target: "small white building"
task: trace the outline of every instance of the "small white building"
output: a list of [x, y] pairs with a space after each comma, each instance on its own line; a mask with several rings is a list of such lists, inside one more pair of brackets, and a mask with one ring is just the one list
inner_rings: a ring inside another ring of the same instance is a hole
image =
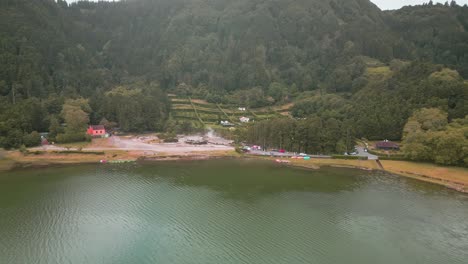
[[241, 117], [239, 118], [240, 122], [244, 123], [248, 123], [250, 120], [250, 118], [246, 117]]
[[233, 124], [228, 121], [221, 121], [220, 124], [225, 127], [231, 127], [235, 125]]

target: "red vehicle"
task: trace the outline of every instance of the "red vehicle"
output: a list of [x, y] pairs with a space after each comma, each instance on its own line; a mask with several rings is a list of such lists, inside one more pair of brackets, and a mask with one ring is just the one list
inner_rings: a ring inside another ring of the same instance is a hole
[[283, 149], [280, 149], [279, 151], [280, 153], [284, 153], [287, 152]]

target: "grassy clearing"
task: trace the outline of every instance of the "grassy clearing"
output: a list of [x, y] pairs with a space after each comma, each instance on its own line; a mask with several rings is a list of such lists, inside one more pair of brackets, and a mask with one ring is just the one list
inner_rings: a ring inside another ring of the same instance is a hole
[[402, 161], [392, 161], [382, 160], [381, 162], [385, 170], [393, 173], [400, 174], [424, 177], [428, 177], [436, 181], [443, 182], [449, 182], [463, 185], [468, 186], [468, 169], [459, 167], [444, 167], [433, 164]]
[[187, 99], [179, 98], [170, 98], [171, 102], [175, 103], [179, 103], [188, 102]]
[[379, 67], [373, 67], [367, 68], [366, 73], [366, 75], [370, 81], [371, 80], [376, 81], [390, 78], [391, 77], [393, 73], [389, 67], [387, 66], [381, 66]]
[[76, 149], [88, 147], [91, 143], [92, 142], [88, 142], [84, 141], [86, 142], [79, 142], [63, 144], [55, 144], [56, 146], [71, 149]]
[[192, 156], [202, 155], [204, 156], [215, 157], [241, 157], [241, 154], [240, 154], [233, 150], [217, 150], [208, 152], [204, 151], [193, 151], [188, 153]]
[[[314, 158], [309, 160], [293, 159], [285, 159], [290, 161], [290, 165], [295, 166], [314, 169], [318, 169], [321, 167], [340, 167], [355, 168], [369, 170], [380, 170], [376, 162], [372, 160], [350, 160], [328, 159], [322, 159]], [[277, 157], [266, 157], [254, 156], [257, 158], [265, 159], [273, 161], [279, 158]]]
[[191, 99], [192, 103], [197, 104], [208, 105], [212, 105], [212, 103], [210, 103], [204, 100], [198, 99]]
[[19, 152], [13, 152], [9, 154], [9, 159], [16, 164], [25, 165], [38, 165], [61, 164], [66, 164], [89, 163], [97, 163], [100, 159], [105, 159], [106, 155], [98, 155], [76, 154], [64, 154], [48, 152], [38, 155], [24, 155]]
[[[8, 153], [8, 167], [5, 169], [11, 169], [14, 165], [18, 165], [23, 167], [30, 166], [44, 166], [58, 164], [71, 164], [94, 163], [98, 163], [102, 160], [124, 160], [137, 159], [143, 153], [118, 150], [113, 151], [107, 151], [102, 154], [96, 154], [92, 155], [88, 154], [70, 153], [71, 154], [58, 153], [50, 151], [36, 155], [24, 155], [18, 151]], [[0, 168], [3, 167], [1, 160], [0, 162]]]
[[377, 59], [365, 56], [359, 56], [363, 61], [366, 65], [368, 67], [375, 67], [384, 66], [385, 64], [379, 60]]
[[188, 110], [192, 110], [192, 106], [189, 104], [179, 104], [175, 105], [172, 105], [172, 109], [173, 111]]
[[319, 167], [324, 166], [347, 167], [358, 168], [372, 170], [379, 170], [378, 166], [376, 162], [371, 160], [348, 160], [328, 159], [312, 159], [308, 161], [304, 160], [291, 160], [291, 164], [298, 166], [306, 167], [311, 165]]
[[290, 108], [295, 104], [291, 103], [278, 106], [274, 106], [251, 109], [244, 111], [239, 111], [237, 107], [232, 105], [223, 105], [206, 102], [205, 100], [186, 98], [171, 98], [172, 104], [172, 115], [175, 119], [186, 120], [192, 120], [200, 118], [203, 123], [217, 123], [220, 117], [234, 123], [238, 122], [238, 119], [243, 116], [249, 117], [255, 120], [259, 120], [270, 119], [275, 117], [288, 116]]

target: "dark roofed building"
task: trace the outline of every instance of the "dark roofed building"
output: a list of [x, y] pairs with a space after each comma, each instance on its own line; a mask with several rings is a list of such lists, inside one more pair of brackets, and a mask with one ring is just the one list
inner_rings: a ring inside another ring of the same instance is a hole
[[393, 142], [386, 140], [375, 143], [377, 149], [388, 150], [399, 150], [399, 145]]

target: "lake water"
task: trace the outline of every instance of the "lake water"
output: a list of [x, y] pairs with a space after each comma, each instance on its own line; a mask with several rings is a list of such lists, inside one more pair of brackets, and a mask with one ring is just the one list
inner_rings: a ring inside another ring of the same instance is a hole
[[288, 168], [268, 162], [216, 160], [217, 161], [169, 162], [140, 165], [135, 164], [79, 166], [56, 168], [22, 170], [0, 174], [0, 264], [57, 263], [126, 263], [198, 263], [202, 264], [239, 263], [318, 263], [354, 263], [359, 264], [394, 263], [468, 263], [468, 196], [437, 186], [383, 173], [344, 169], [309, 170]]

